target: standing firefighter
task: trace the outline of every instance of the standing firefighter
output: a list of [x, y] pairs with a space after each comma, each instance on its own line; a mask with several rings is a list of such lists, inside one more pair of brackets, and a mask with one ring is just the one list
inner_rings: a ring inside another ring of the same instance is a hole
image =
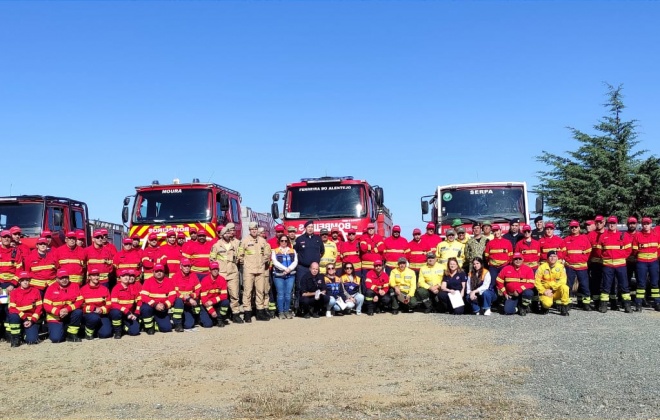
[[238, 324], [243, 323], [240, 313], [240, 306], [239, 302], [240, 294], [240, 284], [238, 264], [238, 258], [240, 246], [240, 242], [236, 239], [232, 237], [231, 231], [234, 227], [234, 223], [230, 223], [221, 230], [221, 237], [213, 246], [211, 250], [210, 257], [211, 262], [217, 262], [219, 266], [219, 273], [227, 282], [227, 289], [230, 301], [230, 306], [232, 314], [232, 321]]
[[636, 234], [633, 240], [633, 252], [637, 258], [636, 266], [637, 276], [636, 311], [641, 311], [643, 300], [646, 292], [647, 276], [650, 281], [651, 289], [651, 301], [656, 311], [660, 311], [659, 265], [658, 260], [658, 249], [660, 245], [660, 233], [651, 229], [651, 218], [645, 216], [642, 220], [642, 230]]
[[567, 280], [569, 291], [573, 288], [574, 281], [577, 277], [579, 287], [578, 290], [578, 302], [586, 312], [591, 310], [591, 296], [589, 288], [588, 267], [588, 260], [592, 250], [591, 244], [586, 235], [580, 233], [580, 226], [578, 221], [574, 220], [569, 223], [570, 231], [570, 235], [564, 238], [562, 249], [565, 261]]
[[241, 241], [239, 251], [239, 259], [243, 265], [243, 294], [244, 322], [251, 322], [252, 312], [252, 298], [254, 289], [256, 297], [255, 301], [257, 312], [256, 319], [262, 321], [271, 320], [266, 312], [268, 305], [268, 279], [264, 273], [265, 268], [269, 265], [271, 250], [266, 240], [258, 234], [258, 224], [255, 222], [250, 222], [249, 227], [250, 234]]
[[611, 291], [614, 281], [617, 281], [622, 297], [625, 313], [632, 313], [626, 265], [626, 260], [632, 251], [632, 236], [626, 232], [619, 232], [617, 229], [618, 219], [614, 216], [610, 216], [607, 220], [607, 230], [600, 237], [599, 244], [602, 250], [603, 266], [603, 276], [601, 286], [601, 291], [599, 311], [603, 313], [607, 312], [608, 297], [616, 303], [616, 296], [608, 295], [608, 291]]

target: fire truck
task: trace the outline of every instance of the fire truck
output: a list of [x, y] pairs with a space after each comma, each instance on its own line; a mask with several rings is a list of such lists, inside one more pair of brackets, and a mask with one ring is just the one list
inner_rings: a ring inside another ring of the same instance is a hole
[[[125, 225], [130, 223], [129, 236], [137, 235], [141, 240], [143, 246], [146, 238], [150, 233], [156, 233], [161, 243], [165, 243], [166, 232], [172, 230], [185, 233], [189, 239], [190, 227], [205, 230], [209, 238], [217, 238], [217, 226], [234, 222], [236, 229], [236, 238], [241, 239], [244, 229], [243, 225], [252, 220], [251, 210], [242, 212], [241, 204], [242, 198], [238, 191], [213, 183], [201, 183], [198, 178], [189, 183], [182, 183], [176, 178], [172, 184], [161, 184], [156, 180], [149, 185], [136, 187], [136, 195], [125, 197], [122, 213], [122, 219]], [[133, 201], [132, 210], [129, 214], [129, 203]], [[272, 236], [272, 228], [266, 232]]]
[[[422, 220], [426, 222], [433, 221], [438, 228], [438, 232], [442, 235], [450, 228], [454, 220], [460, 220], [467, 233], [472, 233], [472, 223], [487, 221], [499, 224], [505, 234], [509, 229], [511, 220], [518, 218], [521, 224], [529, 224], [530, 217], [528, 203], [528, 194], [526, 182], [489, 182], [487, 183], [480, 183], [458, 184], [439, 186], [433, 195], [421, 197]], [[541, 214], [543, 210], [542, 198], [538, 197], [536, 203], [536, 213]]]
[[37, 195], [14, 196], [0, 197], [0, 229], [8, 229], [14, 226], [21, 227], [23, 237], [22, 242], [31, 248], [35, 248], [37, 240], [45, 229], [52, 233], [53, 242], [52, 247], [63, 246], [66, 232], [80, 230], [86, 233], [88, 245], [90, 243], [91, 235], [87, 204], [81, 201], [61, 197]]
[[382, 187], [370, 185], [366, 180], [357, 180], [350, 176], [338, 177], [325, 176], [318, 178], [304, 178], [297, 182], [288, 184], [285, 190], [274, 193], [271, 213], [274, 219], [280, 219], [278, 202], [282, 196], [283, 202], [281, 217], [282, 223], [287, 227], [292, 226], [296, 228], [298, 234], [302, 234], [304, 230], [304, 225], [307, 220], [314, 220], [314, 229], [317, 233], [323, 228], [330, 229], [337, 227], [346, 240], [346, 230], [353, 227], [360, 235], [366, 228], [367, 224], [374, 223], [378, 234], [384, 236], [390, 236], [392, 227], [392, 219], [389, 209], [383, 205], [384, 195]]

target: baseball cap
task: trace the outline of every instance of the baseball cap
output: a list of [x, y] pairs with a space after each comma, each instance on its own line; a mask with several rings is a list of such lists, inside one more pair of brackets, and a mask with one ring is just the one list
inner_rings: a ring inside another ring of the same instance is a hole
[[352, 228], [350, 228], [346, 230], [347, 234], [356, 234], [356, 230]]
[[616, 216], [609, 216], [607, 220], [607, 223], [618, 223], [618, 220]]
[[456, 233], [454, 229], [448, 229], [446, 232], [446, 236], [452, 235], [456, 235]]
[[383, 261], [379, 259], [374, 261], [374, 266], [383, 265]]
[[644, 224], [648, 224], [652, 223], [652, 219], [649, 217], [643, 217], [642, 219], [642, 223]]
[[180, 265], [185, 266], [191, 266], [191, 262], [190, 259], [186, 258], [182, 258], [180, 262]]
[[523, 257], [522, 253], [518, 252], [517, 252], [513, 254], [513, 259], [523, 259]]
[[93, 233], [92, 237], [95, 238], [99, 238], [103, 237], [103, 234], [101, 230], [95, 230]]
[[429, 252], [426, 254], [426, 258], [428, 259], [432, 258], [436, 258], [436, 254], [433, 252]]
[[185, 233], [183, 232], [178, 232], [176, 236], [178, 240], [179, 239], [185, 239], [186, 237]]
[[330, 232], [332, 233], [336, 232], [338, 233], [340, 232], [339, 228], [335, 226], [334, 228], [333, 226]]
[[25, 271], [21, 271], [18, 275], [19, 280], [22, 279], [30, 279], [30, 277], [29, 273]]
[[327, 228], [324, 228], [320, 229], [320, 235], [328, 235], [329, 233]]
[[466, 232], [465, 228], [461, 227], [457, 227], [456, 230], [456, 232], [457, 234], [466, 233]]
[[492, 230], [494, 231], [499, 230], [501, 229], [499, 225], [497, 224], [493, 224], [491, 227]]
[[0, 233], [0, 237], [11, 237], [11, 234], [9, 230], [2, 230]]
[[588, 220], [584, 223], [586, 223], [586, 225], [594, 225], [595, 223], [595, 221], [593, 220]]
[[128, 276], [129, 274], [129, 270], [127, 269], [120, 269], [117, 274], [121, 277], [122, 276]]
[[532, 229], [531, 226], [527, 224], [524, 224], [522, 227], [522, 231], [524, 232], [526, 231], [530, 231], [531, 233]]
[[188, 233], [197, 233], [197, 228], [194, 226], [190, 226], [192, 227], [189, 227], [188, 231], [190, 232]]
[[487, 220], [485, 220], [480, 224], [483, 226], [487, 226], [485, 225], [491, 226], [492, 229], [492, 225], [491, 221]]
[[83, 231], [77, 231], [76, 234], [76, 238], [79, 239], [85, 239], [85, 232]]
[[632, 216], [628, 218], [627, 223], [636, 223], [638, 222], [636, 218]]
[[594, 218], [595, 222], [600, 222], [604, 221], [604, 217], [602, 215], [598, 215]]
[[100, 273], [99, 269], [95, 268], [88, 270], [88, 275], [99, 275]]
[[65, 236], [67, 238], [76, 238], [77, 236], [76, 232], [72, 231], [68, 231]]
[[436, 227], [435, 223], [431, 222], [427, 224], [426, 228], [427, 230], [431, 229], [435, 229]]
[[[205, 229], [201, 229], [201, 227], [197, 232], [198, 236], [202, 236], [206, 237], [207, 235], [207, 231]], [[254, 222], [253, 222], [253, 223], [257, 224]]]
[[548, 251], [547, 254], [548, 257], [553, 256], [557, 256], [557, 252], [554, 250], [550, 250], [552, 251]]
[[555, 229], [555, 224], [552, 222], [547, 222], [544, 227], [547, 229], [548, 228]]
[[287, 229], [288, 232], [295, 232], [298, 230], [293, 226], [289, 226]]
[[414, 235], [419, 234], [421, 234], [421, 230], [418, 228], [416, 228], [414, 229], [412, 234]]
[[160, 271], [164, 271], [164, 267], [163, 265], [159, 263], [160, 264], [155, 264], [153, 270], [155, 271], [153, 272]]
[[38, 244], [47, 244], [48, 242], [47, 238], [41, 237], [35, 242]]
[[461, 226], [462, 224], [462, 220], [460, 218], [456, 218], [452, 220], [451, 226], [454, 227]]
[[398, 225], [394, 225], [392, 228], [392, 232], [401, 232], [401, 227]]
[[219, 263], [214, 261], [209, 264], [209, 269], [219, 269]]
[[52, 237], [52, 232], [48, 230], [44, 230], [41, 235], [41, 236], [46, 238], [47, 237]]
[[59, 278], [68, 277], [69, 275], [67, 271], [65, 270], [59, 270], [57, 273], [57, 277]]
[[366, 229], [375, 229], [375, 224], [371, 223], [369, 223], [368, 225], [367, 223]]
[[132, 244], [132, 239], [130, 238], [124, 238], [122, 241], [123, 244]]
[[144, 268], [149, 270], [154, 268], [154, 263], [150, 260], [146, 260], [142, 262], [143, 269]]
[[278, 232], [283, 232], [285, 230], [283, 225], [279, 224], [275, 226], [275, 231]]
[[9, 232], [12, 234], [22, 233], [22, 232], [21, 228], [17, 226], [14, 226], [9, 229]]
[[148, 240], [157, 240], [158, 236], [156, 233], [152, 233], [148, 235]]
[[397, 260], [397, 264], [403, 264], [407, 263], [407, 261], [405, 257], [401, 257]]
[[167, 230], [166, 236], [168, 237], [172, 236], [176, 236], [177, 235], [175, 231], [173, 230], [169, 230], [168, 232]]
[[580, 225], [578, 221], [577, 220], [573, 220], [569, 223], [569, 227], [579, 227]]
[[[251, 229], [257, 229], [258, 227], [258, 223], [253, 221], [248, 224], [248, 228]], [[201, 234], [201, 229], [200, 232]]]

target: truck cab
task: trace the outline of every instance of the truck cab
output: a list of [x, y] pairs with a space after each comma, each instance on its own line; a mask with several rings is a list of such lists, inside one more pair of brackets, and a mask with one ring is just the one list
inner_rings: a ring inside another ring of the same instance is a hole
[[37, 239], [42, 235], [43, 231], [47, 230], [51, 232], [53, 240], [52, 247], [63, 246], [66, 232], [80, 230], [86, 233], [87, 243], [90, 243], [91, 235], [89, 224], [88, 208], [86, 203], [68, 198], [51, 196], [33, 195], [14, 196], [0, 197], [0, 229], [8, 229], [14, 226], [20, 227], [24, 236], [23, 243], [31, 248], [35, 248]]

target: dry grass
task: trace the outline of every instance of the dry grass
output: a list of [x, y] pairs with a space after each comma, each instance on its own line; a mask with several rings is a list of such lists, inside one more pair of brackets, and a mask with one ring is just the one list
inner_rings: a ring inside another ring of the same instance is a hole
[[245, 395], [240, 398], [236, 408], [240, 411], [247, 415], [253, 415], [261, 417], [273, 417], [278, 418], [302, 415], [305, 411], [307, 405], [304, 398], [299, 394], [290, 394], [272, 391], [267, 391], [263, 392], [255, 393]]

